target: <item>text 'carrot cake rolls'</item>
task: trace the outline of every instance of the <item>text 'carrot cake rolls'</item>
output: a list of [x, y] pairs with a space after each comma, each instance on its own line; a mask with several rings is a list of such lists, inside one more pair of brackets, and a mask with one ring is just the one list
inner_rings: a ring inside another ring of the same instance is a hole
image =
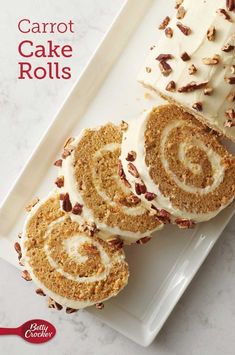
[[166, 99], [183, 107], [210, 127], [223, 134], [235, 141], [235, 2], [226, 0], [184, 0], [177, 3], [176, 13], [170, 21], [168, 15], [158, 28], [162, 31], [161, 40], [156, 45], [151, 47], [146, 61], [138, 77], [139, 81], [147, 87], [151, 88]]
[[129, 275], [128, 267], [123, 250], [116, 245], [111, 245], [100, 239], [95, 234], [91, 237], [77, 222], [71, 220], [68, 214], [62, 211], [60, 207], [59, 194], [52, 193], [48, 198], [34, 206], [27, 218], [21, 240], [21, 248], [17, 243], [20, 254], [21, 262], [26, 269], [23, 273], [23, 277], [28, 281], [32, 279], [39, 288], [36, 292], [41, 295], [46, 295], [50, 297], [49, 302], [49, 307], [60, 309], [64, 306], [67, 307], [65, 312], [70, 313], [74, 310], [100, 303], [118, 294], [127, 284]]
[[[158, 210], [159, 217], [171, 220], [183, 228], [191, 227], [193, 222], [200, 222], [208, 220], [215, 216], [233, 200], [235, 195], [235, 160], [219, 142], [216, 136], [208, 132], [203, 125], [191, 115], [175, 105], [164, 105], [147, 112], [141, 118], [130, 123], [128, 128], [123, 137], [121, 160], [125, 174], [137, 196], [146, 201]], [[135, 160], [130, 162], [128, 156], [135, 153]]]
[[[109, 239], [114, 235], [121, 239], [128, 244], [150, 236], [153, 231], [160, 229], [163, 225], [161, 221], [155, 215], [149, 211], [137, 196], [133, 195], [130, 189], [130, 185], [126, 179], [119, 163], [120, 148], [122, 140], [122, 131], [120, 127], [112, 124], [107, 124], [97, 129], [85, 129], [78, 138], [69, 142], [69, 146], [65, 147], [64, 159], [57, 165], [61, 165], [59, 176], [57, 183], [60, 187], [62, 194], [62, 207], [66, 212], [70, 212], [72, 219], [80, 221], [81, 219], [86, 221], [88, 228], [92, 228], [99, 229], [100, 238]], [[58, 181], [62, 181], [61, 185]]]

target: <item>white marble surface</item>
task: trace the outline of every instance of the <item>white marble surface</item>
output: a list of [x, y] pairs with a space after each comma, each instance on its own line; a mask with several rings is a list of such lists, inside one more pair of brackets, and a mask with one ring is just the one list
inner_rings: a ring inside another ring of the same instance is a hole
[[[38, 0], [23, 0], [13, 2], [1, 2], [0, 23], [0, 37], [1, 41], [0, 60], [1, 65], [0, 78], [0, 164], [1, 168], [0, 189], [0, 201], [2, 200], [15, 179], [61, 103], [89, 58], [122, 4], [124, 0], [52, 0], [43, 2]], [[22, 283], [20, 272], [3, 261], [0, 261], [0, 326], [15, 326], [35, 317], [47, 319], [56, 325], [58, 333], [55, 339], [50, 343], [38, 346], [30, 345], [15, 337], [0, 337], [0, 354], [19, 354], [30, 355], [43, 354], [58, 355], [91, 354], [102, 355], [126, 353], [130, 354], [197, 355], [235, 355], [234, 339], [235, 319], [235, 285], [234, 281], [235, 271], [235, 219], [233, 219], [225, 231], [152, 345], [147, 348], [142, 348], [110, 329], [85, 311], [71, 316], [50, 312], [39, 297], [35, 297], [33, 285]], [[69, 60], [73, 70], [72, 80], [35, 80], [21, 81], [17, 80], [17, 44], [21, 38], [17, 31], [17, 20], [26, 16], [34, 20], [55, 21], [72, 19], [76, 24], [76, 33], [72, 35], [61, 35], [57, 38], [60, 43], [73, 42], [74, 56]]]

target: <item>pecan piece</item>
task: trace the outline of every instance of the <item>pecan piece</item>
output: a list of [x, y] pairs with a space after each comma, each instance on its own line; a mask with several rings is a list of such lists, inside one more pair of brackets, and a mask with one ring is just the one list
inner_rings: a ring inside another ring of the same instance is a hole
[[161, 61], [159, 62], [163, 61], [167, 61], [174, 58], [173, 55], [169, 54], [159, 54], [157, 58], [156, 56], [156, 60]]
[[216, 13], [224, 17], [224, 19], [225, 19], [231, 22], [232, 21], [230, 16], [226, 10], [222, 8], [219, 9], [215, 12], [218, 12]]
[[137, 169], [134, 165], [134, 164], [130, 162], [129, 164], [128, 162], [127, 168], [129, 173], [136, 178], [140, 177], [139, 176], [138, 170]]
[[17, 252], [18, 256], [22, 257], [20, 256], [22, 256], [21, 247], [19, 243], [17, 241], [14, 245], [15, 251]]
[[175, 9], [178, 9], [183, 2], [185, 0], [176, 0]]
[[147, 201], [151, 201], [155, 199], [154, 198], [156, 197], [156, 194], [151, 192], [146, 192], [145, 194], [145, 198]]
[[129, 195], [131, 196], [127, 196], [126, 199], [127, 203], [134, 204], [132, 205], [136, 205], [141, 201], [140, 198], [135, 195]]
[[197, 83], [194, 81], [187, 84], [188, 85], [183, 86], [178, 89], [178, 92], [183, 93], [192, 92], [196, 90], [204, 88], [208, 83], [208, 81], [200, 82], [202, 83]]
[[28, 271], [26, 270], [25, 269], [22, 273], [22, 278], [27, 281], [31, 281], [32, 279]]
[[165, 34], [167, 38], [172, 38], [173, 36], [173, 31], [171, 27], [167, 27], [165, 30]]
[[145, 194], [147, 191], [147, 189], [144, 183], [143, 182], [141, 183], [135, 183], [135, 190], [137, 195]]
[[128, 153], [128, 154], [126, 158], [127, 161], [132, 162], [136, 160], [136, 152], [135, 151], [131, 151], [129, 152]]
[[120, 126], [120, 127], [122, 131], [127, 131], [128, 127], [128, 123], [122, 120]]
[[231, 120], [235, 119], [235, 110], [233, 109], [229, 109], [225, 111], [226, 116]]
[[54, 162], [54, 166], [59, 167], [63, 166], [62, 165], [63, 160], [61, 159], [59, 159]]
[[220, 56], [216, 54], [212, 57], [203, 58], [203, 60], [202, 58], [203, 63], [207, 65], [217, 65], [220, 61]]
[[178, 227], [182, 229], [186, 229], [193, 228], [195, 225], [195, 223], [190, 220], [177, 218], [175, 221], [175, 222], [178, 226]]
[[72, 206], [69, 195], [68, 193], [65, 193], [63, 198], [62, 207], [65, 212], [70, 212], [72, 210]]
[[26, 211], [29, 212], [33, 209], [32, 208], [41, 200], [37, 197], [35, 197], [25, 208]]
[[207, 39], [210, 41], [214, 41], [216, 36], [216, 28], [213, 26], [211, 26], [207, 31]]
[[46, 296], [46, 295], [42, 289], [40, 288], [39, 288], [35, 290], [36, 294], [40, 295], [41, 296]]
[[171, 214], [165, 210], [164, 209], [160, 209], [162, 210], [158, 211], [157, 215], [158, 219], [160, 219], [164, 224], [168, 222], [170, 222], [171, 218]]
[[55, 184], [56, 184], [58, 188], [60, 188], [64, 186], [64, 176], [61, 176], [57, 177], [57, 178], [55, 182]]
[[229, 11], [233, 11], [235, 8], [235, 1], [233, 0], [226, 0], [226, 6], [228, 10]]
[[80, 309], [69, 308], [71, 307], [66, 307], [66, 312], [67, 314], [71, 314], [76, 312]]
[[187, 52], [183, 52], [181, 56], [181, 59], [185, 62], [190, 60], [191, 58], [188, 54]]
[[233, 77], [225, 77], [225, 80], [228, 84], [233, 85], [235, 84], [235, 76]]
[[122, 249], [123, 245], [123, 241], [117, 236], [115, 236], [113, 237], [108, 239], [107, 242], [109, 245], [113, 247], [117, 250], [118, 250]]
[[62, 310], [63, 306], [58, 303], [50, 297], [49, 296], [48, 303], [48, 307], [54, 309], [58, 310], [58, 311]]
[[104, 304], [101, 302], [102, 303], [98, 303], [95, 305], [96, 309], [102, 310], [104, 308]]
[[167, 85], [165, 89], [168, 91], [173, 92], [176, 90], [176, 83], [174, 81], [170, 81]]
[[222, 52], [223, 51], [227, 53], [232, 51], [233, 49], [234, 51], [235, 46], [229, 43], [225, 44], [222, 48]]
[[203, 92], [204, 92], [204, 95], [209, 96], [213, 93], [213, 88], [209, 87], [206, 87]]
[[148, 236], [144, 237], [143, 237], [136, 241], [136, 244], [138, 244], [142, 245], [148, 243], [151, 239], [151, 237], [146, 237]]
[[125, 174], [123, 169], [121, 160], [118, 160], [118, 174], [121, 179], [124, 178], [125, 178]]
[[78, 203], [78, 202], [76, 203], [75, 204], [72, 209], [72, 213], [76, 215], [81, 215], [83, 209], [83, 205]]
[[197, 69], [195, 65], [193, 64], [192, 63], [188, 69], [189, 75], [193, 75], [194, 74], [197, 72]]
[[160, 61], [159, 66], [161, 73], [165, 76], [169, 76], [172, 71], [172, 69], [170, 65], [165, 61]]
[[190, 27], [187, 26], [182, 24], [181, 22], [177, 22], [176, 26], [177, 24], [177, 26], [184, 35], [187, 36], [191, 34], [191, 30]]
[[230, 128], [235, 126], [235, 120], [229, 120], [231, 119], [227, 120], [224, 124], [224, 127], [226, 127]]
[[168, 25], [170, 21], [170, 17], [168, 16], [167, 15], [159, 26], [159, 28], [158, 26], [159, 30], [164, 30]]
[[202, 102], [197, 102], [193, 104], [192, 107], [194, 109], [197, 111], [201, 112], [203, 109], [203, 107]]
[[186, 11], [184, 7], [182, 6], [180, 6], [177, 11], [176, 15], [177, 19], [183, 19], [185, 17]]

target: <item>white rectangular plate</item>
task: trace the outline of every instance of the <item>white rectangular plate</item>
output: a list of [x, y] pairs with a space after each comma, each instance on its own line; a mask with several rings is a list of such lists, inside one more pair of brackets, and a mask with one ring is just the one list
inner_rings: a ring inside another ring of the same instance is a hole
[[[56, 116], [51, 126], [35, 151], [9, 194], [0, 209], [0, 257], [17, 266], [17, 260], [12, 247], [17, 235], [21, 231], [24, 217], [24, 206], [34, 195], [44, 197], [53, 187], [56, 172], [51, 163], [57, 158], [66, 137], [78, 133], [82, 128], [101, 124], [107, 121], [114, 121], [127, 120], [138, 115], [144, 110], [159, 102], [156, 98], [148, 99], [144, 98], [145, 91], [136, 81], [136, 76], [148, 47], [157, 42], [159, 34], [156, 29], [162, 18], [173, 11], [173, 1], [157, 0], [128, 0], [102, 43]], [[107, 302], [105, 308], [101, 313], [93, 309], [88, 310], [120, 332], [134, 341], [144, 346], [148, 346], [157, 334], [177, 302], [211, 249], [234, 212], [234, 206], [230, 206], [212, 221], [198, 225], [196, 229], [184, 231], [168, 226], [147, 244], [143, 246], [132, 246], [126, 247], [127, 257], [130, 265], [131, 275], [129, 284], [119, 296]]]

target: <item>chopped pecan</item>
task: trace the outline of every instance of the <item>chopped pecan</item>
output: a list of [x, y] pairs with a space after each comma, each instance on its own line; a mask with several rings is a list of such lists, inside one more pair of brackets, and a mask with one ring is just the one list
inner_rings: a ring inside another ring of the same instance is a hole
[[176, 15], [177, 19], [183, 19], [186, 13], [186, 11], [184, 7], [182, 6], [180, 6], [177, 11]]
[[165, 89], [168, 91], [173, 92], [176, 90], [176, 83], [174, 81], [170, 81], [167, 85]]
[[71, 314], [76, 312], [80, 310], [79, 309], [69, 308], [71, 307], [66, 307], [66, 312], [67, 314]]
[[135, 190], [137, 195], [145, 194], [147, 191], [145, 184], [142, 182], [140, 183], [135, 183]]
[[159, 66], [161, 73], [165, 76], [169, 76], [172, 71], [172, 69], [170, 65], [165, 61], [160, 61]]
[[220, 56], [217, 54], [216, 53], [213, 57], [209, 57], [205, 58], [202, 59], [203, 63], [207, 65], [217, 65], [220, 61]]
[[28, 271], [26, 270], [25, 269], [22, 273], [22, 278], [27, 281], [31, 281], [32, 279]]
[[145, 194], [145, 198], [147, 201], [151, 201], [155, 199], [154, 198], [156, 197], [156, 194], [151, 192], [146, 192]]
[[158, 219], [159, 219], [164, 223], [170, 222], [171, 220], [171, 214], [165, 210], [163, 209], [162, 209], [158, 211], [157, 215]]
[[91, 256], [99, 255], [99, 251], [96, 246], [89, 244], [84, 244], [82, 247], [86, 253], [90, 255]]
[[121, 178], [125, 178], [125, 174], [123, 169], [121, 160], [119, 160], [118, 163], [118, 174], [120, 177]]
[[90, 235], [89, 236], [93, 237], [95, 234], [99, 232], [99, 229], [95, 223], [85, 223], [81, 226], [81, 230], [84, 232], [86, 232]]
[[178, 226], [178, 227], [182, 229], [186, 229], [193, 228], [195, 225], [195, 223], [190, 220], [177, 218], [175, 221], [175, 222]]
[[226, 6], [228, 10], [228, 11], [232, 11], [235, 10], [235, 1], [233, 0], [226, 0]]
[[173, 36], [173, 31], [171, 27], [167, 27], [165, 30], [165, 34], [167, 38], [172, 38]]
[[33, 209], [32, 208], [41, 200], [37, 197], [35, 197], [25, 208], [26, 211], [29, 212]]
[[46, 295], [42, 289], [40, 288], [39, 288], [35, 290], [36, 294], [40, 295], [41, 296], [46, 296]]
[[144, 237], [143, 237], [136, 241], [136, 244], [140, 244], [141, 245], [145, 244], [151, 240], [151, 237], [146, 237], [148, 236]]
[[208, 83], [208, 81], [200, 82], [202, 83], [197, 83], [194, 81], [189, 83], [184, 86], [180, 87], [178, 90], [178, 92], [183, 93], [192, 92], [196, 90], [204, 88]]
[[60, 188], [64, 186], [64, 176], [61, 176], [57, 177], [57, 178], [55, 182], [55, 184], [56, 184], [58, 188]]
[[190, 27], [187, 26], [182, 24], [181, 22], [177, 22], [176, 26], [177, 24], [177, 26], [184, 35], [187, 36], [191, 34], [191, 30]]
[[15, 251], [17, 252], [18, 256], [22, 257], [20, 256], [22, 256], [21, 247], [19, 243], [17, 241], [14, 245]]
[[188, 54], [187, 52], [183, 52], [181, 56], [181, 59], [186, 62], [187, 60], [188, 62], [191, 58]]
[[178, 9], [183, 2], [185, 0], [176, 0], [175, 9]]
[[211, 26], [207, 31], [207, 39], [210, 41], [214, 41], [216, 36], [216, 28], [213, 26]]
[[226, 127], [230, 128], [235, 126], [235, 120], [229, 120], [231, 119], [227, 120], [224, 124], [224, 127]]
[[50, 297], [49, 296], [48, 303], [48, 307], [54, 309], [58, 310], [58, 311], [62, 310], [63, 306], [58, 303]]
[[159, 26], [160, 31], [161, 30], [164, 30], [168, 25], [170, 21], [170, 17], [168, 16], [167, 15]]
[[227, 97], [227, 101], [230, 102], [230, 103], [235, 101], [235, 91], [233, 92], [231, 92]]
[[78, 203], [75, 203], [75, 204], [72, 209], [72, 213], [76, 215], [81, 215], [83, 209], [83, 205]]
[[213, 93], [213, 88], [211, 87], [207, 87], [203, 90], [204, 94], [204, 95], [209, 96]]
[[136, 152], [135, 151], [131, 151], [129, 152], [128, 153], [128, 154], [126, 158], [127, 161], [132, 162], [136, 160]]
[[222, 52], [223, 51], [227, 53], [234, 50], [235, 46], [229, 43], [225, 44], [222, 48]]
[[72, 152], [74, 149], [75, 148], [64, 148], [62, 155], [62, 158], [65, 159], [69, 156], [70, 156]]
[[197, 69], [195, 65], [193, 64], [191, 64], [188, 69], [189, 75], [192, 75], [196, 73], [197, 71]]
[[136, 178], [140, 177], [139, 176], [138, 170], [137, 169], [134, 165], [134, 164], [130, 162], [129, 164], [128, 162], [127, 168], [129, 173]]
[[62, 165], [63, 160], [61, 159], [59, 159], [54, 162], [54, 166], [59, 167], [63, 166]]
[[122, 119], [120, 126], [121, 130], [123, 131], [127, 131], [128, 127], [128, 123], [123, 120]]
[[147, 73], [151, 73], [152, 69], [149, 67], [147, 67], [145, 68]]
[[169, 60], [174, 58], [173, 55], [169, 54], [160, 54], [160, 56], [159, 54], [157, 58], [156, 56], [156, 60], [161, 61], [159, 62], [164, 61], [165, 61], [165, 62]]
[[114, 236], [114, 237], [107, 239], [107, 243], [111, 246], [115, 248], [117, 250], [118, 250], [122, 249], [123, 245], [123, 241], [118, 237], [120, 236]]
[[235, 84], [235, 76], [233, 77], [225, 77], [225, 80], [228, 84], [233, 85]]
[[134, 204], [132, 205], [136, 205], [141, 201], [140, 198], [135, 195], [129, 195], [131, 196], [127, 196], [126, 199], [127, 203]]
[[98, 303], [95, 305], [96, 309], [102, 310], [104, 308], [104, 304], [102, 303]]
[[222, 8], [219, 9], [215, 12], [218, 12], [216, 13], [224, 17], [224, 19], [225, 19], [231, 22], [232, 21], [230, 16], [226, 10]]
[[70, 212], [72, 210], [72, 206], [69, 195], [68, 193], [65, 193], [63, 198], [62, 207], [65, 212]]
[[193, 104], [192, 107], [194, 109], [197, 111], [201, 112], [203, 109], [203, 107], [202, 102], [197, 102]]
[[229, 109], [225, 111], [226, 116], [230, 119], [232, 120], [235, 119], [235, 110], [233, 109]]

